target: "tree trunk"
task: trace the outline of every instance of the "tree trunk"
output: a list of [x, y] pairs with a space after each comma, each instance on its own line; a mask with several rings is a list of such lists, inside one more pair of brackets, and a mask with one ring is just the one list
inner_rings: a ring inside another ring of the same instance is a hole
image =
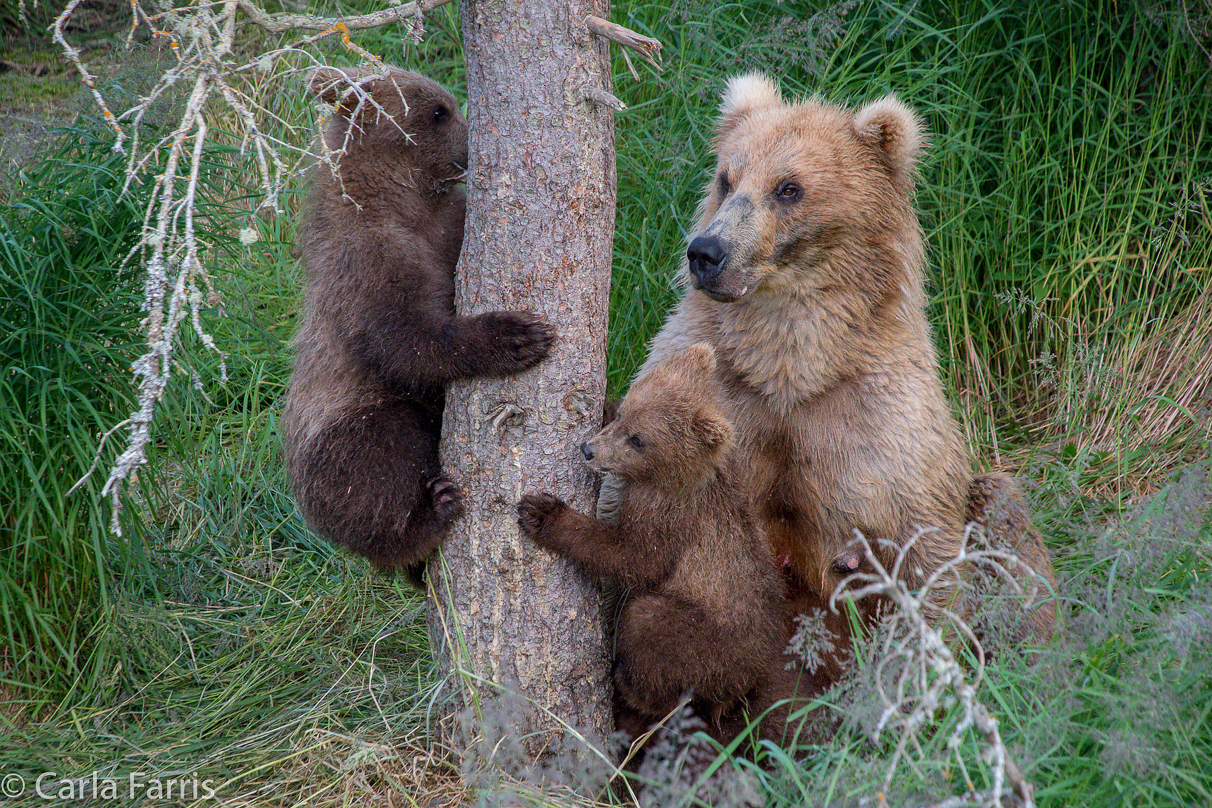
[[590, 99], [611, 88], [607, 42], [587, 33], [585, 15], [609, 16], [608, 0], [462, 0], [462, 18], [467, 68], [470, 157], [466, 234], [456, 282], [456, 306], [464, 316], [496, 309], [535, 310], [556, 326], [559, 335], [551, 355], [531, 371], [505, 379], [480, 378], [448, 387], [442, 439], [443, 468], [466, 490], [466, 515], [454, 524], [438, 559], [431, 563], [430, 635], [437, 655], [464, 688], [464, 700], [486, 696], [485, 680], [525, 699], [518, 736], [532, 734], [527, 745], [533, 750], [559, 748], [554, 720], [541, 709], [600, 740], [610, 733], [609, 673], [599, 594], [583, 574], [518, 535], [516, 507], [523, 492], [552, 490], [574, 507], [593, 513], [594, 479], [580, 458], [578, 446], [600, 427], [605, 386], [607, 312], [616, 194], [612, 111]]

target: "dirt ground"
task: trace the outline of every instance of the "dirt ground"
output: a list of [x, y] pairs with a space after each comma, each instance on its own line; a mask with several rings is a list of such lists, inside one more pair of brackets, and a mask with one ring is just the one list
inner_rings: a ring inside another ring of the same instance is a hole
[[[78, 73], [54, 41], [50, 29], [63, 6], [62, 0], [34, 2], [27, 0], [23, 9], [15, 0], [0, 0], [0, 173], [0, 200], [9, 186], [11, 174], [54, 142], [59, 128], [75, 123], [81, 114], [92, 115], [96, 109]], [[137, 62], [125, 46], [125, 34], [129, 24], [130, 6], [125, 0], [86, 0], [76, 11], [63, 31], [85, 61], [101, 78], [119, 75]], [[137, 39], [131, 43], [138, 49], [140, 44]]]

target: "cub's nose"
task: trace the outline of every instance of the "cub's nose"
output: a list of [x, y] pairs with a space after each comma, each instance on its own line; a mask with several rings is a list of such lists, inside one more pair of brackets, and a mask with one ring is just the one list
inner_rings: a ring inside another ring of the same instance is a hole
[[687, 251], [687, 258], [690, 271], [702, 284], [718, 276], [728, 258], [727, 253], [719, 238], [715, 236], [699, 236], [692, 240]]
[[587, 441], [581, 445], [581, 451], [587, 461], [591, 461], [594, 457], [594, 453], [591, 447]]

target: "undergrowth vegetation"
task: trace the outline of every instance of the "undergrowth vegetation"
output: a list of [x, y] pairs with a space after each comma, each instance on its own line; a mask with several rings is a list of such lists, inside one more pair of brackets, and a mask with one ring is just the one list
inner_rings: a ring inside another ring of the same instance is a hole
[[[1212, 418], [1212, 131], [1212, 9], [1198, 1], [1012, 4], [672, 0], [648, 7], [618, 4], [615, 20], [664, 42], [663, 72], [616, 65], [619, 195], [610, 338], [611, 393], [622, 393], [677, 293], [673, 281], [700, 192], [710, 175], [711, 127], [725, 76], [755, 68], [778, 76], [787, 94], [815, 93], [854, 104], [893, 90], [923, 113], [933, 134], [917, 194], [931, 254], [930, 311], [947, 382], [978, 466], [1013, 470], [1028, 487], [1060, 578], [1062, 633], [1048, 649], [993, 658], [976, 691], [1043, 806], [1182, 806], [1212, 804], [1212, 492], [1207, 451]], [[126, 505], [123, 537], [111, 535], [100, 489], [118, 446], [100, 439], [132, 411], [130, 362], [138, 355], [141, 278], [121, 266], [142, 222], [142, 187], [122, 198], [121, 160], [84, 120], [0, 182], [0, 446], [0, 619], [0, 778], [15, 773], [29, 786], [13, 805], [83, 804], [91, 777], [207, 783], [208, 790], [165, 796], [143, 787], [113, 805], [618, 805], [599, 785], [612, 773], [590, 755], [574, 769], [595, 788], [552, 788], [485, 716], [486, 771], [466, 772], [434, 739], [442, 708], [426, 636], [423, 600], [310, 536], [295, 512], [284, 477], [277, 429], [299, 289], [291, 217], [251, 218], [232, 149], [216, 147], [203, 205], [214, 276], [222, 296], [204, 322], [226, 355], [227, 381], [220, 382], [216, 355], [192, 352], [161, 406], [152, 461]], [[949, 730], [919, 735], [890, 779], [887, 768], [900, 738], [875, 735], [861, 687], [816, 706], [840, 719], [832, 742], [803, 748], [799, 760], [767, 745], [752, 759], [700, 749], [707, 771], [682, 772], [685, 748], [651, 756], [646, 804], [735, 806], [960, 805], [965, 789], [989, 787], [976, 735], [949, 746]], [[448, 5], [430, 14], [420, 46], [399, 30], [367, 33], [357, 41], [386, 60], [423, 71], [459, 90], [463, 73], [456, 12]], [[301, 90], [277, 109], [291, 123], [306, 124], [314, 114]], [[936, 726], [951, 727], [960, 706], [942, 703]], [[354, 61], [338, 44], [327, 58]]]
[[102, 143], [64, 148], [56, 157], [31, 167], [0, 216], [0, 355], [5, 359], [0, 384], [0, 437], [7, 462], [0, 474], [0, 529], [5, 537], [0, 588], [0, 609], [10, 641], [0, 653], [7, 680], [19, 674], [22, 682], [5, 688], [10, 698], [26, 688], [33, 703], [99, 688], [98, 672], [114, 665], [114, 656], [98, 615], [112, 606], [110, 585], [114, 565], [128, 556], [124, 546], [111, 544], [97, 505], [99, 486], [91, 480], [73, 495], [69, 489], [86, 474], [97, 453], [97, 438], [125, 416], [132, 400], [122, 381], [138, 314], [132, 278], [118, 272], [118, 262], [131, 245], [142, 219], [132, 199], [118, 199], [123, 177], [120, 160], [107, 157]]

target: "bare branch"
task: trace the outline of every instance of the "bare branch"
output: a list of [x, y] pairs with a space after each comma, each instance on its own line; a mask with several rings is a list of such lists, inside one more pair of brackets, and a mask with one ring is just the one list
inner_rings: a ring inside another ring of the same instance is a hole
[[594, 103], [608, 107], [617, 111], [621, 111], [626, 109], [625, 103], [609, 92], [604, 89], [597, 87], [591, 87], [585, 91], [586, 97]]
[[85, 84], [92, 94], [107, 123], [113, 128], [116, 136], [114, 151], [122, 151], [125, 135], [112, 112], [97, 88], [95, 78], [87, 69], [81, 60], [79, 51], [68, 42], [63, 33], [63, 26], [83, 0], [72, 0], [56, 19], [52, 27], [54, 34], [54, 40], [64, 51], [65, 56], [76, 68]]
[[663, 46], [660, 41], [640, 34], [623, 26], [602, 19], [592, 15], [585, 17], [585, 25], [590, 32], [608, 39], [626, 48], [633, 50], [649, 63], [659, 70], [660, 66], [658, 60]]
[[451, 0], [416, 0], [391, 8], [359, 16], [324, 18], [307, 15], [285, 13], [270, 15], [249, 0], [237, 0], [240, 10], [246, 14], [250, 22], [272, 33], [281, 33], [289, 31], [318, 31], [326, 34], [339, 33], [347, 37], [349, 31], [380, 27], [389, 24], [400, 23], [415, 17], [420, 17]]
[[[988, 807], [1010, 805], [1034, 808], [1033, 789], [1011, 758], [1001, 738], [997, 721], [975, 695], [984, 673], [984, 652], [977, 637], [958, 614], [936, 605], [935, 586], [951, 578], [963, 585], [960, 571], [977, 565], [1017, 586], [1016, 577], [1006, 568], [1017, 565], [1028, 566], [1007, 551], [963, 548], [914, 594], [896, 574], [923, 530], [900, 547], [891, 572], [883, 566], [865, 538], [856, 533], [856, 541], [863, 549], [869, 571], [857, 572], [844, 579], [830, 598], [830, 607], [836, 611], [836, 599], [879, 598], [890, 602], [879, 635], [881, 646], [874, 668], [875, 688], [882, 708], [873, 730], [874, 741], [888, 729], [899, 733], [884, 785], [887, 791], [900, 763], [905, 760], [908, 746], [919, 749], [919, 733], [934, 734], [940, 709], [953, 702], [961, 707], [960, 717], [945, 738], [964, 776], [970, 793], [940, 805], [979, 805]], [[990, 768], [994, 784], [985, 792], [977, 792], [959, 752], [965, 731], [975, 729], [986, 743], [980, 757]], [[970, 683], [937, 627], [942, 617], [965, 637], [978, 656], [975, 678]]]

